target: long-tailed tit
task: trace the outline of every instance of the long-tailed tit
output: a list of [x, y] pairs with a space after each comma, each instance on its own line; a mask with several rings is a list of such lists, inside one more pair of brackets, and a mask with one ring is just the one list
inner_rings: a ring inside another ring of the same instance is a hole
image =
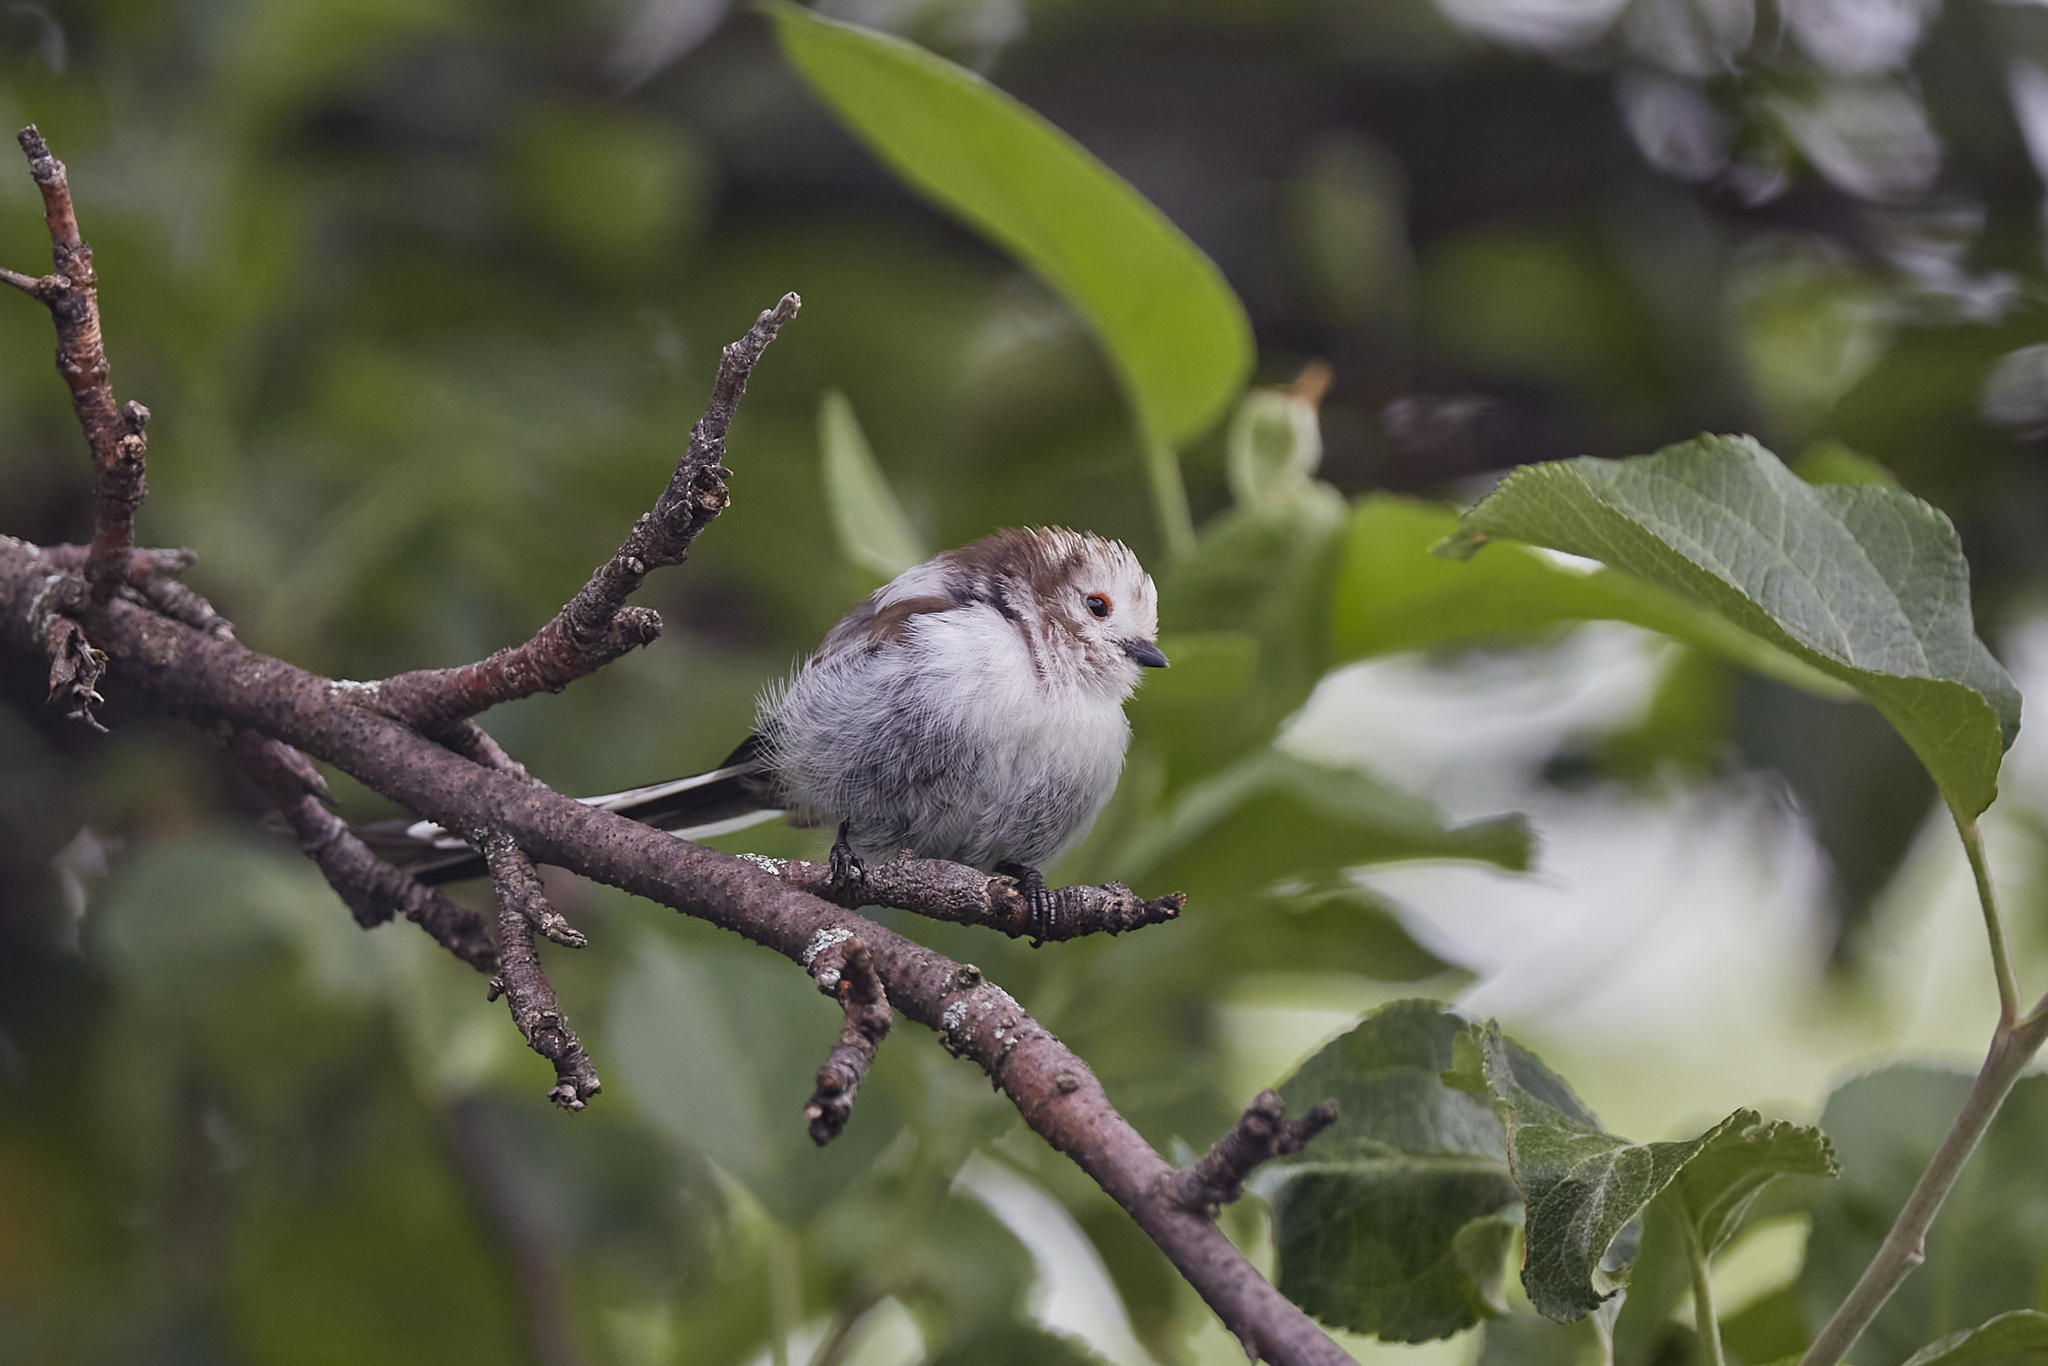
[[[789, 678], [765, 691], [753, 733], [714, 771], [585, 801], [687, 837], [724, 833], [780, 814], [799, 827], [837, 826], [834, 873], [850, 876], [860, 860], [905, 851], [1016, 876], [1041, 916], [1051, 911], [1040, 868], [1056, 861], [1085, 835], [1116, 787], [1131, 732], [1123, 710], [1144, 668], [1168, 665], [1158, 646], [1156, 587], [1129, 549], [1091, 534], [1048, 528], [1001, 531], [905, 571], [846, 616]], [[436, 825], [388, 823], [375, 843], [430, 882], [480, 874], [482, 860]]]

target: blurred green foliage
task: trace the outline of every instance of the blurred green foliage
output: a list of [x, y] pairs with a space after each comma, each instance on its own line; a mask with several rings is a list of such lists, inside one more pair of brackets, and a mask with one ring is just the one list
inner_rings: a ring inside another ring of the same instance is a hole
[[[681, 569], [649, 585], [667, 636], [567, 693], [501, 709], [489, 726], [534, 772], [566, 791], [617, 789], [715, 764], [747, 727], [755, 694], [903, 557], [1014, 524], [1071, 523], [1127, 539], [1158, 573], [1169, 670], [1145, 684], [1123, 788], [1065, 878], [1130, 877], [1195, 898], [1174, 927], [1038, 950], [895, 914], [891, 924], [986, 969], [1094, 1065], [1117, 1103], [1162, 1149], [1206, 1144], [1255, 1086], [1229, 1013], [1249, 993], [1303, 1002], [1454, 990], [1459, 970], [1348, 869], [1415, 854], [1530, 867], [1533, 832], [1514, 816], [1461, 822], [1380, 776], [1274, 743], [1334, 667], [1396, 653], [1542, 649], [1584, 619], [1631, 621], [1679, 639], [1648, 712], [1544, 768], [1640, 790], [1751, 768], [1780, 774], [1833, 862], [1843, 966], [1932, 796], [1911, 754], [1813, 667], [1646, 583], [1498, 544], [1465, 567], [1427, 557], [1490, 472], [1539, 459], [1646, 452], [1701, 429], [1753, 431], [1816, 483], [1897, 483], [1950, 515], [1972, 560], [1978, 619], [1995, 628], [2039, 596], [2048, 512], [2038, 117], [2025, 92], [2048, 58], [2048, 10], [1966, 0], [1867, 32], [1837, 7], [1647, 0], [1570, 23], [1506, 0], [1196, 0], [1176, 6], [989, 0], [829, 4], [987, 75], [1016, 105], [912, 48], [885, 49], [926, 83], [878, 105], [873, 50], [788, 7], [772, 20], [707, 0], [597, 0], [562, 6], [345, 0], [80, 0], [0, 13], [0, 114], [39, 124], [68, 164], [99, 271], [117, 390], [155, 411], [145, 539], [201, 551], [193, 578], [256, 648], [340, 678], [471, 659], [530, 632], [614, 546], [666, 477], [723, 345], [786, 289], [806, 305], [756, 374], [730, 443], [735, 501]], [[404, 925], [362, 935], [296, 852], [251, 828], [262, 804], [190, 727], [153, 716], [110, 680], [112, 741], [61, 724], [32, 669], [7, 669], [0, 750], [0, 1362], [361, 1360], [741, 1363], [822, 1343], [856, 1361], [1086, 1361], [1088, 1348], [1036, 1326], [1045, 1247], [1088, 1248], [1138, 1347], [1164, 1363], [1208, 1358], [1207, 1314], [1143, 1235], [931, 1037], [903, 1028], [888, 1040], [843, 1139], [817, 1153], [799, 1114], [836, 1014], [787, 963], [661, 911], [566, 881], [553, 890], [593, 944], [547, 965], [606, 1082], [597, 1105], [570, 1120], [541, 1101], [544, 1073], [469, 973]], [[1842, 1182], [1774, 1205], [1815, 1221], [1803, 1279], [1730, 1318], [1726, 1342], [1745, 1361], [1797, 1352], [1894, 1207], [1955, 1079], [1889, 1072], [1839, 1091], [1822, 1122], [1845, 1159]], [[1857, 1359], [1881, 1364], [2041, 1295], [2048, 1242], [2024, 1164], [2041, 1131], [2025, 1086], [1922, 1273]], [[91, 492], [40, 309], [0, 306], [0, 533], [81, 539]], [[1489, 1314], [1484, 1361], [1592, 1360], [1594, 1329], [1550, 1325], [1490, 1275], [1506, 1246], [1504, 1162], [1489, 1156], [1488, 1197], [1447, 1225], [1446, 1303]], [[1612, 1324], [1618, 1361], [1689, 1351], [1656, 1221], [1644, 1232], [1642, 1318]], [[0, 261], [30, 270], [48, 250], [27, 176], [0, 174]], [[978, 1151], [1046, 1196], [1035, 1224], [961, 1176]], [[726, 845], [816, 854], [817, 834], [766, 827]], [[1354, 1282], [1325, 1285], [1330, 1321], [1374, 1328]], [[1327, 397], [1239, 383], [1291, 381], [1312, 358], [1334, 367]], [[1169, 504], [1182, 480], [1199, 544], [1186, 555]], [[1252, 1201], [1227, 1226], [1256, 1252], [1268, 1227]], [[337, 779], [351, 818], [391, 812]], [[917, 199], [897, 173], [1018, 259]]]

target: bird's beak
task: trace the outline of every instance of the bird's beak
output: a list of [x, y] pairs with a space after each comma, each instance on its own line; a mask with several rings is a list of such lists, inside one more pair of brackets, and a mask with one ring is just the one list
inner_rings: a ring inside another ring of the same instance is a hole
[[1169, 666], [1169, 660], [1152, 640], [1128, 639], [1121, 642], [1122, 649], [1136, 662], [1143, 667], [1165, 668]]

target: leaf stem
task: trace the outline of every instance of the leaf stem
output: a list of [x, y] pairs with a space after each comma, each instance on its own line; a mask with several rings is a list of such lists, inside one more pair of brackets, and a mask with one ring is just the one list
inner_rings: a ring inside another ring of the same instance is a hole
[[2018, 988], [1993, 890], [1980, 832], [1975, 820], [1964, 821], [1958, 816], [1956, 825], [1971, 866], [1984, 919], [2000, 998], [2000, 1030], [2011, 1031], [2018, 1019]]
[[1162, 539], [1169, 563], [1180, 564], [1192, 558], [1197, 543], [1177, 454], [1171, 444], [1140, 425], [1149, 485]]
[[1681, 1221], [1685, 1232], [1687, 1254], [1691, 1270], [1695, 1325], [1699, 1339], [1704, 1366], [1725, 1366], [1710, 1273], [1710, 1259], [1695, 1221], [1688, 1217]]
[[[1910, 1273], [1925, 1259], [1925, 1236], [1953, 1184], [2023, 1070], [2048, 1036], [2048, 1019], [2034, 1018], [2016, 1028], [2007, 1020], [2001, 1020], [1984, 1063], [1958, 1117], [1912, 1191], [1881, 1246], [1849, 1294], [1802, 1357], [1799, 1366], [1835, 1366]], [[1994, 929], [1994, 944], [2001, 944]]]

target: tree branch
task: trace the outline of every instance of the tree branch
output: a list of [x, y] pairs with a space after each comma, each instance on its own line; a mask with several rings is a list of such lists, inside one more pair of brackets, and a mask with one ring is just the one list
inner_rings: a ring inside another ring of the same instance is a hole
[[[940, 1032], [951, 1051], [977, 1062], [1013, 1101], [1031, 1128], [1072, 1159], [1126, 1210], [1253, 1354], [1278, 1363], [1348, 1366], [1349, 1356], [1258, 1274], [1214, 1224], [1167, 1193], [1173, 1169], [1117, 1112], [1084, 1062], [1034, 1021], [1013, 998], [975, 971], [862, 917], [802, 892], [752, 862], [704, 848], [465, 759], [382, 714], [352, 703], [335, 683], [116, 599], [104, 611], [101, 644], [126, 682], [171, 709], [261, 731], [335, 765], [446, 829], [499, 829], [536, 859], [624, 889], [731, 930], [799, 962], [815, 942], [819, 953], [843, 931], [863, 941], [890, 1002], [908, 1018]], [[0, 640], [7, 648], [40, 657], [43, 643], [28, 630], [29, 609], [46, 573], [32, 547], [0, 537]], [[513, 972], [511, 946], [530, 935], [523, 915], [513, 915], [501, 953]]]
[[844, 1028], [825, 1065], [817, 1072], [816, 1089], [805, 1109], [811, 1138], [821, 1148], [839, 1135], [848, 1119], [855, 1095], [894, 1019], [885, 991], [863, 942], [849, 933], [824, 946], [807, 965], [820, 991], [842, 1002], [845, 1014]]
[[1254, 1097], [1235, 1126], [1219, 1138], [1193, 1167], [1175, 1173], [1168, 1181], [1170, 1195], [1185, 1208], [1213, 1219], [1220, 1205], [1231, 1203], [1243, 1196], [1242, 1183], [1258, 1165], [1275, 1157], [1301, 1152], [1307, 1143], [1336, 1120], [1337, 1103], [1327, 1099], [1298, 1120], [1285, 1120], [1285, 1105], [1278, 1093], [1268, 1088]]
[[694, 538], [729, 502], [723, 458], [726, 434], [753, 369], [783, 324], [795, 316], [801, 300], [792, 292], [758, 317], [749, 332], [723, 349], [709, 408], [690, 431], [685, 453], [652, 511], [642, 516], [614, 556], [597, 570], [570, 602], [528, 641], [458, 668], [414, 671], [381, 681], [364, 699], [367, 704], [432, 734], [501, 702], [561, 689], [635, 648], [651, 643], [661, 632], [661, 618], [650, 609], [624, 606], [653, 569], [682, 563]]
[[828, 864], [754, 856], [753, 862], [793, 887], [844, 907], [881, 906], [904, 909], [929, 918], [992, 928], [1012, 938], [1030, 937], [1036, 941], [1073, 939], [1097, 933], [1116, 934], [1175, 919], [1186, 903], [1184, 894], [1176, 892], [1157, 899], [1142, 899], [1121, 883], [1053, 889], [1056, 911], [1051, 928], [1038, 924], [1028, 900], [1014, 878], [989, 875], [966, 865], [940, 860], [910, 858], [870, 864], [852, 879], [836, 880]]
[[376, 856], [327, 805], [327, 785], [305, 756], [287, 745], [251, 731], [225, 731], [227, 749], [266, 793], [297, 836], [300, 849], [312, 860], [363, 929], [374, 928], [401, 914], [421, 927], [442, 946], [480, 972], [496, 973], [499, 959], [481, 918]]
[[481, 839], [498, 898], [500, 972], [490, 985], [488, 1000], [505, 996], [514, 1022], [532, 1049], [553, 1063], [557, 1080], [547, 1097], [565, 1109], [579, 1111], [602, 1087], [594, 1068], [568, 1023], [534, 953], [532, 935], [540, 927], [554, 942], [580, 946], [585, 941], [549, 905], [533, 862], [510, 835], [494, 828]]

